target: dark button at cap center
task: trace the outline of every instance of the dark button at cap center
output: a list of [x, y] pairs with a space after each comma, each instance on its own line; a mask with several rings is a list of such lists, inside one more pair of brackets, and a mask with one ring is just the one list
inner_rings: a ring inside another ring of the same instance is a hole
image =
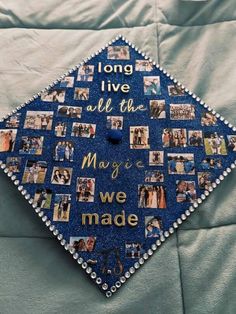
[[108, 131], [107, 136], [108, 141], [109, 141], [114, 144], [117, 144], [121, 142], [122, 138], [122, 136], [123, 136], [121, 131], [120, 130], [112, 129]]

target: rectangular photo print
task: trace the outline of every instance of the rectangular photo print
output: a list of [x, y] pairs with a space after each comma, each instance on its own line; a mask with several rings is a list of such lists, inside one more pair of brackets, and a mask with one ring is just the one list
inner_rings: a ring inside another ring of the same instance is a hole
[[24, 127], [25, 129], [44, 130], [51, 130], [52, 128], [52, 123], [54, 111], [27, 111], [26, 114], [25, 122], [24, 123]]
[[136, 60], [135, 63], [135, 71], [138, 71], [149, 72], [153, 70], [153, 66], [152, 62], [151, 62], [147, 60]]
[[75, 252], [92, 252], [95, 250], [96, 242], [96, 237], [92, 236], [78, 236], [74, 237], [70, 237], [69, 247], [75, 249]]
[[10, 172], [17, 173], [21, 172], [20, 171], [20, 169], [22, 158], [20, 157], [7, 157], [6, 162], [6, 166]]
[[6, 120], [6, 127], [9, 128], [18, 128], [19, 126], [20, 121], [21, 113], [17, 113], [12, 115]]
[[74, 95], [74, 99], [77, 100], [88, 100], [89, 98], [89, 88], [81, 88], [77, 87], [79, 88], [75, 88]]
[[74, 143], [71, 141], [60, 141], [56, 143], [54, 147], [53, 159], [56, 161], [68, 161], [73, 162], [74, 158], [74, 152], [75, 148], [74, 147]]
[[222, 160], [218, 158], [210, 158], [208, 157], [203, 159], [200, 165], [200, 169], [203, 170], [208, 171], [206, 170], [216, 169], [214, 170], [222, 169]]
[[186, 174], [191, 175], [195, 174], [194, 154], [186, 153], [169, 153], [167, 154], [168, 162], [168, 173], [171, 174]]
[[42, 154], [44, 137], [42, 136], [22, 136], [20, 146], [19, 153], [21, 154], [40, 155]]
[[77, 179], [77, 185], [76, 189], [77, 201], [82, 202], [94, 202], [95, 186], [95, 178], [79, 177]]
[[166, 191], [164, 187], [163, 186], [145, 185], [138, 185], [138, 196], [139, 200], [138, 205], [139, 208], [159, 208], [161, 209], [166, 208]]
[[55, 194], [54, 204], [53, 215], [53, 221], [66, 222], [70, 221], [69, 220], [71, 205], [71, 194]]
[[34, 200], [33, 205], [34, 203], [37, 207], [38, 208], [50, 209], [51, 202], [52, 196], [52, 190], [45, 188], [39, 188], [41, 189], [37, 189], [34, 196]]
[[185, 128], [167, 128], [163, 130], [162, 139], [163, 147], [186, 147], [187, 145], [187, 132]]
[[198, 184], [199, 188], [204, 190], [208, 190], [211, 186], [214, 180], [214, 175], [212, 173], [208, 172], [198, 172]]
[[236, 135], [227, 135], [228, 143], [228, 149], [235, 152], [236, 150]]
[[173, 120], [191, 120], [195, 119], [195, 109], [194, 105], [190, 104], [170, 104], [170, 119]]
[[116, 60], [128, 60], [130, 59], [130, 55], [129, 46], [108, 46], [107, 51], [107, 59]]
[[153, 119], [162, 119], [166, 118], [165, 104], [165, 100], [150, 100], [149, 105], [150, 103], [150, 118]]
[[123, 116], [107, 116], [107, 129], [111, 129], [122, 130], [123, 128]]
[[130, 128], [130, 148], [133, 149], [148, 149], [150, 148], [149, 139], [149, 127], [147, 126], [133, 126], [131, 127]]
[[82, 123], [75, 122], [72, 126], [72, 131], [71, 136], [78, 137], [93, 138], [95, 137], [96, 129], [96, 124]]
[[192, 203], [197, 199], [197, 196], [195, 186], [195, 181], [177, 180], [176, 183], [176, 199], [177, 203], [189, 202]]
[[196, 147], [203, 146], [203, 135], [201, 130], [188, 130], [188, 142], [189, 146], [194, 146]]
[[22, 183], [38, 184], [42, 184], [44, 183], [47, 170], [47, 162], [45, 161], [38, 161], [28, 160], [26, 163], [26, 164], [22, 180]]
[[82, 81], [89, 82], [93, 81], [94, 69], [94, 65], [82, 65], [78, 68], [78, 72], [77, 81]]
[[14, 149], [16, 139], [17, 131], [16, 129], [7, 129], [9, 130], [4, 129], [0, 129], [0, 152], [12, 152]]
[[63, 88], [72, 88], [74, 85], [74, 77], [70, 76], [69, 76], [64, 77], [60, 82], [60, 87]]
[[227, 152], [225, 140], [223, 135], [220, 135], [216, 132], [210, 133], [212, 132], [206, 132], [208, 133], [204, 133], [204, 139], [205, 151], [207, 155], [227, 155]]
[[149, 151], [149, 166], [163, 166], [164, 162], [164, 151]]
[[203, 112], [202, 114], [201, 121], [201, 125], [204, 126], [213, 126], [217, 125], [217, 119], [215, 115], [214, 115], [210, 112]]
[[57, 122], [55, 126], [55, 136], [58, 137], [65, 137], [66, 135], [67, 128], [67, 124], [64, 122]]
[[145, 173], [145, 182], [164, 182], [164, 175], [162, 171], [158, 170], [146, 170]]
[[42, 93], [41, 98], [42, 101], [47, 102], [54, 102], [63, 103], [65, 100], [65, 90], [58, 89], [56, 90], [52, 90]]
[[160, 77], [158, 76], [145, 76], [143, 77], [144, 87], [144, 95], [148, 96], [152, 96], [159, 95], [161, 94]]
[[185, 95], [185, 91], [184, 88], [180, 87], [182, 86], [174, 85], [169, 85], [168, 88], [168, 92], [169, 96], [183, 96]]
[[57, 116], [59, 117], [70, 118], [81, 118], [82, 108], [82, 107], [71, 106], [67, 105], [62, 105], [64, 106], [58, 106]]
[[158, 238], [163, 235], [163, 230], [162, 221], [159, 217], [155, 216], [145, 216], [145, 238]]
[[69, 185], [71, 184], [72, 172], [73, 169], [72, 168], [64, 167], [54, 167], [52, 172], [51, 181], [52, 184], [65, 185]]
[[142, 254], [143, 256], [144, 250], [142, 247], [142, 244], [137, 242], [126, 242], [125, 245], [125, 258], [132, 258], [130, 259], [140, 258]]

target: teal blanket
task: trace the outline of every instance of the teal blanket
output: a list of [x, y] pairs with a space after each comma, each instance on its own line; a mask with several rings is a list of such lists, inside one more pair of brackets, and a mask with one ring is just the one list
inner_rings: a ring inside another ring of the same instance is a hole
[[[89, 281], [84, 273], [52, 236], [6, 176], [1, 171], [0, 178], [0, 314], [80, 313], [137, 314], [141, 313], [232, 314], [236, 312], [236, 236], [236, 172], [234, 171], [224, 181], [199, 208], [144, 266], [110, 299], [106, 299], [93, 283]], [[180, 0], [85, 0], [52, 0], [48, 1], [0, 0], [0, 37], [1, 41], [0, 60], [0, 115], [2, 116], [29, 98], [67, 70], [98, 49], [118, 34], [122, 34], [158, 62], [187, 87], [192, 90], [236, 126], [235, 92], [236, 62], [235, 56], [236, 44], [236, 17], [235, 0], [184, 1]]]

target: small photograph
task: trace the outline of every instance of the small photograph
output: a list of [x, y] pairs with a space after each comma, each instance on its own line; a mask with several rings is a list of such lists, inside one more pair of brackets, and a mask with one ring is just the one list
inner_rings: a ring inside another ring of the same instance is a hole
[[207, 170], [216, 169], [214, 170], [222, 169], [222, 160], [217, 158], [206, 158], [204, 159], [203, 159], [200, 165], [200, 168], [203, 170]]
[[93, 81], [94, 69], [94, 65], [83, 65], [78, 68], [78, 72], [77, 81], [84, 81], [89, 82]]
[[168, 92], [169, 96], [183, 96], [185, 95], [185, 91], [184, 88], [180, 87], [182, 86], [174, 85], [169, 85], [168, 88]]
[[52, 184], [65, 185], [70, 185], [71, 182], [72, 172], [73, 169], [72, 168], [62, 167], [54, 167], [53, 170], [52, 174], [51, 181]]
[[109, 46], [107, 49], [107, 59], [116, 60], [129, 60], [130, 58], [129, 46]]
[[68, 222], [69, 220], [70, 211], [71, 205], [71, 194], [55, 194], [54, 206], [53, 217], [53, 221]]
[[190, 104], [170, 104], [170, 119], [173, 120], [191, 120], [195, 119], [195, 109], [194, 105]]
[[68, 161], [73, 162], [74, 156], [74, 143], [71, 141], [60, 141], [55, 144], [54, 152], [53, 157], [55, 161]]
[[9, 170], [11, 172], [15, 173], [19, 173], [20, 171], [21, 161], [22, 161], [21, 157], [7, 157], [6, 162], [6, 166]]
[[195, 186], [195, 182], [193, 181], [177, 180], [176, 183], [176, 201], [179, 203], [188, 202], [193, 203], [197, 198], [197, 196]]
[[83, 107], [67, 106], [58, 106], [57, 116], [61, 117], [74, 118], [81, 118], [82, 108]]
[[42, 93], [41, 98], [42, 101], [47, 102], [54, 102], [63, 103], [65, 99], [65, 90], [61, 90], [59, 89], [57, 90], [53, 90]]
[[72, 88], [74, 85], [74, 77], [70, 76], [66, 76], [65, 78], [60, 81], [60, 87], [63, 88]]
[[75, 122], [72, 126], [72, 131], [71, 136], [80, 137], [90, 138], [94, 138], [95, 137], [96, 129], [96, 125], [94, 124], [81, 123]]
[[142, 249], [142, 244], [135, 242], [126, 242], [125, 245], [125, 258], [130, 258], [134, 259], [136, 258], [140, 258], [141, 256], [144, 252], [143, 247]]
[[164, 152], [162, 151], [149, 151], [149, 166], [163, 166], [164, 162]]
[[167, 128], [163, 130], [162, 138], [163, 146], [164, 147], [186, 147], [187, 145], [187, 133], [186, 129], [182, 128]]
[[44, 137], [42, 136], [22, 136], [21, 141], [19, 152], [21, 154], [42, 155]]
[[52, 127], [53, 113], [54, 115], [53, 111], [27, 111], [25, 120], [24, 127], [25, 129], [44, 130], [51, 130]]
[[64, 122], [57, 122], [55, 126], [55, 136], [58, 137], [64, 137], [66, 136], [67, 124]]
[[38, 208], [50, 209], [51, 202], [52, 196], [52, 190], [44, 188], [40, 189], [37, 189], [34, 196], [34, 205], [35, 203]]
[[44, 182], [47, 170], [47, 162], [45, 161], [36, 161], [28, 160], [26, 163], [26, 164], [22, 180], [22, 183], [39, 184], [45, 183]]
[[212, 173], [208, 172], [199, 172], [198, 175], [198, 185], [200, 189], [203, 189], [208, 190], [209, 188], [212, 184], [214, 180], [214, 177]]
[[90, 252], [94, 251], [96, 243], [96, 237], [92, 236], [88, 236], [90, 237], [70, 237], [70, 244], [69, 242], [70, 248], [75, 248], [75, 252]]
[[95, 178], [78, 177], [77, 180], [77, 186], [76, 191], [77, 197], [77, 201], [82, 202], [94, 202], [95, 186]]
[[179, 153], [169, 153], [167, 154], [168, 160], [168, 173], [171, 174], [186, 174], [191, 175], [195, 174], [194, 155], [194, 154], [183, 153], [177, 154]]
[[165, 105], [165, 100], [152, 100], [148, 103], [150, 103], [150, 118], [153, 119], [161, 119], [166, 118]]
[[6, 120], [6, 127], [9, 128], [18, 128], [19, 126], [20, 121], [21, 113], [17, 113], [12, 115]]
[[160, 77], [158, 76], [145, 76], [143, 77], [144, 83], [144, 95], [148, 96], [159, 95], [161, 94]]
[[150, 148], [149, 139], [149, 127], [147, 126], [132, 126], [134, 127], [130, 127], [130, 148], [133, 149], [148, 149]]
[[216, 132], [212, 133], [204, 133], [204, 137], [205, 151], [207, 155], [227, 155], [227, 152], [225, 140], [223, 135], [220, 135]]
[[188, 133], [188, 142], [189, 146], [194, 146], [196, 147], [203, 146], [203, 135], [201, 130], [189, 130]]
[[138, 188], [138, 194], [139, 200], [138, 207], [141, 208], [159, 208], [161, 209], [166, 208], [166, 192], [164, 187], [163, 186], [145, 185], [139, 185]]
[[16, 129], [7, 129], [9, 130], [4, 129], [0, 129], [0, 152], [12, 152], [14, 149], [16, 137], [17, 131]]
[[135, 70], [138, 71], [142, 71], [149, 72], [153, 70], [153, 65], [150, 61], [146, 60], [136, 60], [135, 65]]
[[212, 113], [208, 112], [203, 112], [202, 114], [201, 121], [201, 125], [204, 126], [213, 126], [217, 125], [217, 119]]
[[228, 142], [228, 146], [229, 150], [234, 151], [236, 151], [236, 135], [227, 135]]
[[89, 88], [75, 88], [74, 95], [74, 99], [77, 100], [88, 100], [89, 98]]
[[151, 216], [145, 216], [145, 238], [157, 238], [163, 235], [163, 231], [162, 222], [160, 218], [159, 217]]
[[123, 128], [123, 116], [107, 116], [107, 129], [113, 129], [122, 130]]
[[156, 170], [148, 170], [146, 171], [145, 172], [145, 182], [164, 182], [164, 175], [162, 171]]

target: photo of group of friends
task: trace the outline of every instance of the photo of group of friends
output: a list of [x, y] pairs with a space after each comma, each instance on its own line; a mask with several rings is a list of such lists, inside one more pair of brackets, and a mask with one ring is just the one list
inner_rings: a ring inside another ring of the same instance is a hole
[[52, 190], [44, 188], [40, 188], [42, 189], [37, 189], [34, 196], [34, 204], [36, 204], [37, 208], [51, 209], [50, 208], [52, 197]]
[[93, 81], [94, 69], [94, 65], [82, 65], [78, 68], [78, 72], [77, 81], [84, 81], [89, 82]]
[[168, 92], [169, 96], [183, 96], [185, 95], [185, 91], [184, 88], [180, 87], [182, 86], [174, 85], [169, 85], [168, 88]]
[[136, 60], [135, 63], [135, 69], [136, 71], [140, 71], [149, 72], [153, 70], [153, 66], [152, 62], [151, 62], [147, 60]]
[[171, 174], [186, 174], [191, 175], [195, 174], [194, 155], [195, 154], [184, 153], [180, 154], [174, 153], [169, 153], [167, 154], [168, 162], [168, 173]]
[[140, 258], [141, 256], [144, 252], [143, 248], [141, 243], [131, 242], [126, 242], [125, 245], [125, 257], [128, 258], [134, 259], [136, 258]]
[[72, 176], [72, 168], [64, 167], [53, 167], [52, 175], [51, 178], [51, 182], [52, 184], [65, 185], [70, 185]]
[[72, 131], [71, 136], [80, 137], [90, 138], [94, 138], [95, 137], [96, 129], [96, 124], [81, 123], [75, 122], [72, 126]]
[[143, 77], [144, 87], [144, 95], [149, 96], [159, 95], [161, 94], [160, 77], [158, 76], [145, 76]]
[[55, 113], [52, 111], [27, 111], [25, 120], [24, 127], [25, 129], [42, 130], [51, 130], [52, 126], [53, 114]]
[[163, 166], [164, 162], [164, 151], [149, 151], [149, 166]]
[[7, 157], [6, 161], [6, 165], [10, 172], [16, 173], [20, 172], [20, 168], [22, 159], [21, 157]]
[[64, 106], [58, 106], [58, 110], [57, 114], [59, 117], [70, 118], [81, 118], [82, 108], [82, 107], [71, 106], [67, 106], [63, 105]]
[[94, 202], [95, 186], [95, 178], [79, 177], [77, 179], [77, 185], [76, 189], [77, 201], [82, 202]]
[[196, 200], [197, 196], [195, 186], [195, 182], [193, 181], [177, 180], [176, 183], [176, 201], [179, 203], [188, 202], [192, 203]]
[[216, 132], [212, 133], [209, 132], [205, 133], [204, 132], [204, 137], [205, 151], [207, 155], [227, 155], [227, 152], [225, 140], [223, 135], [220, 135]]
[[89, 88], [81, 88], [77, 87], [79, 88], [75, 88], [74, 93], [74, 99], [77, 100], [88, 100], [89, 98]]
[[217, 118], [212, 113], [208, 112], [203, 112], [202, 114], [201, 121], [201, 125], [204, 126], [213, 126], [217, 125]]
[[150, 118], [153, 119], [162, 119], [166, 118], [165, 105], [165, 100], [151, 100], [150, 103]]
[[139, 185], [138, 188], [138, 198], [139, 196], [138, 207], [141, 208], [159, 208], [161, 209], [166, 208], [166, 192], [164, 187], [163, 186], [149, 185]]
[[41, 94], [41, 100], [45, 102], [54, 102], [63, 103], [65, 100], [65, 90], [58, 89], [56, 90], [52, 90], [45, 92]]
[[9, 130], [4, 129], [0, 129], [0, 152], [12, 152], [14, 149], [16, 137], [17, 131], [16, 129], [7, 129]]
[[189, 146], [202, 146], [203, 144], [203, 135], [201, 130], [189, 130], [188, 133], [188, 140], [189, 138], [188, 142]]
[[229, 135], [227, 136], [228, 140], [228, 148], [232, 151], [236, 151], [236, 135]]
[[60, 82], [60, 87], [63, 88], [72, 88], [74, 85], [74, 77], [70, 76], [67, 76], [63, 78]]
[[12, 115], [6, 120], [6, 128], [18, 128], [19, 126], [20, 121], [21, 113], [17, 113]]
[[145, 173], [145, 182], [163, 182], [164, 180], [164, 175], [162, 171], [156, 170], [146, 170]]
[[69, 221], [70, 210], [71, 206], [71, 194], [56, 194], [55, 196], [53, 214], [53, 219], [54, 221], [67, 222]]
[[28, 160], [26, 163], [22, 180], [22, 183], [39, 184], [40, 184], [44, 183], [47, 170], [47, 162], [45, 161], [38, 161]]
[[58, 137], [65, 137], [66, 135], [67, 128], [67, 124], [64, 122], [57, 122], [55, 126], [55, 136]]
[[159, 217], [151, 216], [145, 216], [145, 237], [148, 238], [158, 238], [163, 235], [163, 232], [162, 221]]
[[129, 46], [109, 46], [107, 49], [107, 59], [116, 60], [128, 60], [130, 59], [130, 55]]
[[198, 175], [198, 185], [200, 189], [208, 190], [208, 189], [212, 184], [212, 183], [214, 180], [214, 175], [212, 173], [208, 172], [199, 172]]
[[186, 129], [182, 128], [167, 128], [163, 130], [162, 139], [163, 147], [186, 147], [187, 145], [187, 133]]
[[92, 236], [87, 236], [81, 237], [82, 236], [78, 237], [70, 237], [70, 240], [69, 244], [71, 249], [75, 249], [75, 252], [90, 252], [94, 251], [96, 243], [96, 237]]
[[123, 128], [123, 116], [107, 116], [107, 129], [111, 129], [122, 130]]
[[202, 170], [221, 169], [222, 167], [222, 160], [217, 158], [218, 159], [214, 158], [204, 158], [201, 163], [200, 166]]
[[42, 136], [22, 136], [21, 141], [19, 153], [21, 154], [25, 154], [40, 155], [42, 154], [44, 137]]
[[170, 104], [170, 119], [173, 120], [191, 120], [195, 119], [195, 109], [194, 105], [190, 104]]
[[133, 149], [148, 149], [150, 148], [149, 139], [149, 127], [147, 126], [132, 126], [134, 127], [130, 127], [130, 148]]
[[74, 143], [71, 141], [59, 141], [55, 146], [53, 157], [55, 161], [68, 161], [73, 162], [74, 158], [74, 152], [75, 148], [74, 147]]

